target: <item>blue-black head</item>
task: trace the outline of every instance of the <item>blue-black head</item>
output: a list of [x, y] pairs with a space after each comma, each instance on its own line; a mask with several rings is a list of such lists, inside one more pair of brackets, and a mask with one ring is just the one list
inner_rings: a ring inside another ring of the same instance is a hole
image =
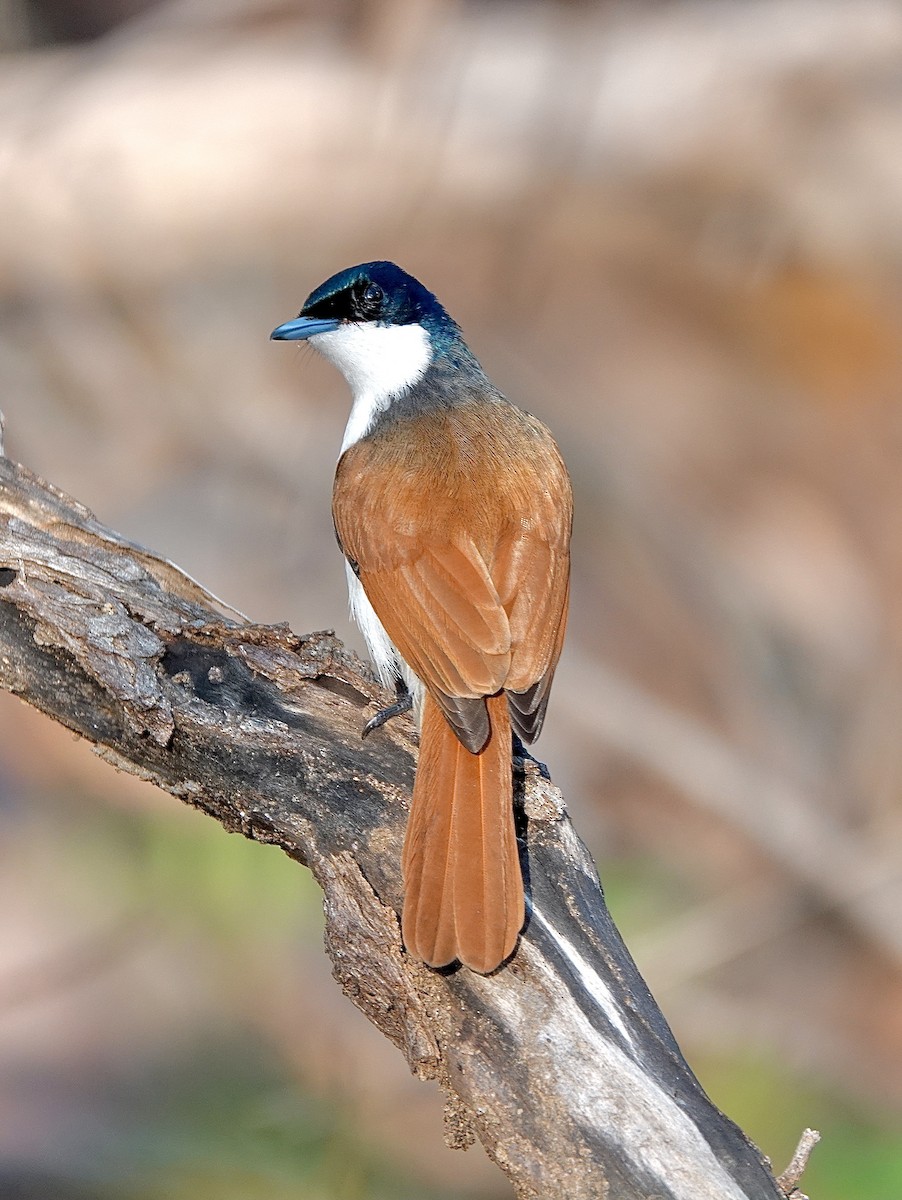
[[389, 326], [421, 326], [428, 334], [435, 353], [439, 353], [450, 343], [460, 337], [460, 329], [438, 300], [423, 284], [390, 261], [374, 261], [345, 269], [329, 278], [312, 292], [305, 302], [298, 318], [277, 327], [270, 336], [278, 340], [304, 340], [322, 333], [333, 332], [345, 324]]

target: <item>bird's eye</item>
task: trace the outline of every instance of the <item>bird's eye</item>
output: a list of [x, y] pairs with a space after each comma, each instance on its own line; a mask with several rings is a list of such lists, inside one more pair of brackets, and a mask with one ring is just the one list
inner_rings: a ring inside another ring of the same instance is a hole
[[362, 280], [353, 286], [350, 296], [350, 309], [351, 319], [357, 321], [371, 321], [378, 320], [382, 314], [384, 291], [382, 287], [376, 283]]

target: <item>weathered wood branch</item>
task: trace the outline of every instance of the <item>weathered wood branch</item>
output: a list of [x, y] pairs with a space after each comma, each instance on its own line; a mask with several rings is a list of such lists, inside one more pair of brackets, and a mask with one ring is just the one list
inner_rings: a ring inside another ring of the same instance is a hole
[[338, 983], [372, 1022], [397, 1045], [419, 1077], [438, 1080], [447, 1095], [445, 1136], [451, 1145], [465, 1147], [477, 1136], [522, 1197], [687, 1200], [775, 1200], [782, 1195], [765, 1161], [740, 1130], [710, 1103], [688, 1066], [609, 917], [593, 863], [566, 815], [559, 792], [530, 765], [519, 778], [517, 801], [531, 916], [511, 963], [487, 979], [462, 969], [434, 972], [405, 955], [399, 933], [400, 851], [416, 752], [412, 727], [401, 720], [362, 743], [359, 730], [378, 691], [331, 633], [296, 636], [283, 627], [258, 627], [227, 613], [182, 571], [103, 527], [85, 508], [0, 456], [0, 684], [86, 738], [114, 765], [144, 777], [249, 838], [273, 843], [310, 868], [324, 890], [327, 946]]

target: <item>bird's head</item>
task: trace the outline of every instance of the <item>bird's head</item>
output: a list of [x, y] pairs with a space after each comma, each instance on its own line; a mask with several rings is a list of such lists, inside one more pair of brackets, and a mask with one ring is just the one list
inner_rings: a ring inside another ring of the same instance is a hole
[[422, 377], [431, 362], [460, 340], [460, 330], [431, 291], [390, 261], [375, 261], [343, 270], [325, 281], [310, 294], [297, 318], [277, 327], [270, 336], [277, 340], [306, 340], [341, 370], [356, 395], [399, 393]]

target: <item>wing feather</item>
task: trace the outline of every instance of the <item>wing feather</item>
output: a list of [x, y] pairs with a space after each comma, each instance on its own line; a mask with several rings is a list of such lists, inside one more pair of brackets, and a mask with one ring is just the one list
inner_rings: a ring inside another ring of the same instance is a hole
[[509, 687], [507, 694], [510, 710], [511, 721], [515, 731], [524, 742], [530, 744], [538, 738], [543, 724], [556, 665], [561, 652], [566, 625], [569, 594], [569, 581], [559, 617], [555, 642], [548, 667], [538, 680], [521, 692]]
[[561, 644], [568, 595], [571, 500], [569, 478], [552, 439], [537, 421], [509, 405], [485, 414], [458, 410], [418, 417], [351, 446], [339, 462], [333, 496], [333, 518], [344, 554], [355, 563], [361, 583], [391, 642], [441, 706], [461, 741], [474, 751], [487, 726], [487, 716], [468, 703], [507, 690], [514, 693], [510, 713], [516, 729], [529, 739], [538, 732]]

